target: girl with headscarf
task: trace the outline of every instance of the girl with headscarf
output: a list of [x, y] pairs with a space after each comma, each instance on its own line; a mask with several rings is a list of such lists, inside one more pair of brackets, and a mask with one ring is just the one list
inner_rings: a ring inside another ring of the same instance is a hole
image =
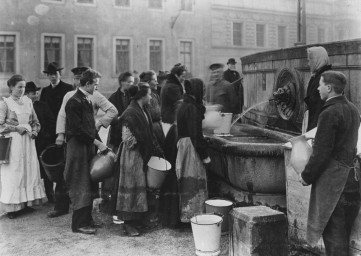
[[196, 78], [185, 81], [185, 91], [184, 100], [178, 111], [177, 118], [178, 135], [179, 139], [178, 144], [178, 151], [176, 163], [176, 169], [180, 198], [180, 218], [181, 222], [190, 222], [190, 218], [196, 215], [204, 212], [204, 203], [208, 196], [206, 171], [205, 164], [209, 164], [210, 160], [206, 148], [206, 141], [203, 135], [202, 128], [202, 121], [204, 118], [205, 108], [202, 101], [203, 98], [204, 84], [202, 80]]
[[40, 169], [35, 146], [35, 140], [40, 130], [40, 124], [34, 110], [32, 102], [28, 97], [24, 97], [25, 87], [25, 79], [20, 75], [13, 75], [7, 82], [10, 92], [10, 96], [0, 101], [0, 135], [5, 135], [12, 138], [9, 155], [9, 162], [0, 165], [1, 184], [0, 199], [1, 208], [5, 209], [9, 218], [12, 219], [18, 216], [22, 210], [29, 206], [41, 203], [43, 198], [46, 197], [43, 181], [40, 176]]
[[317, 47], [313, 47], [307, 48], [308, 61], [308, 65], [311, 71], [311, 77], [308, 84], [306, 96], [304, 100], [307, 106], [308, 112], [308, 118], [307, 127], [306, 131], [309, 131], [317, 126], [318, 117], [320, 113], [322, 106], [323, 108], [324, 101], [321, 100], [320, 95], [318, 90], [320, 78], [322, 73], [328, 70], [331, 70], [331, 66], [329, 60], [327, 52], [323, 47], [319, 46]]
[[120, 175], [119, 173], [118, 193], [116, 207], [118, 218], [125, 221], [124, 227], [126, 232], [129, 236], [136, 236], [140, 234], [138, 228], [144, 225], [145, 214], [148, 210], [146, 179], [147, 164], [152, 155], [162, 155], [153, 133], [151, 115], [145, 106], [150, 103], [151, 95], [151, 90], [148, 84], [140, 82], [139, 86], [133, 86], [129, 88], [129, 93], [132, 99], [130, 104], [121, 116], [120, 120], [122, 127], [122, 147], [119, 161]]

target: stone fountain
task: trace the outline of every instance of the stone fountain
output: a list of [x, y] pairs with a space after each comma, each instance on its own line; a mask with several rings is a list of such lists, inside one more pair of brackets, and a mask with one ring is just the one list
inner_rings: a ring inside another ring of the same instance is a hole
[[[250, 108], [260, 102], [267, 101], [268, 103], [259, 105], [248, 112], [231, 130], [231, 136], [227, 137], [216, 136], [211, 133], [206, 134], [209, 141], [209, 150], [212, 161], [210, 176], [213, 192], [219, 196], [225, 196], [236, 201], [254, 204], [261, 204], [286, 208], [286, 181], [284, 155], [284, 145], [289, 139], [301, 133], [303, 116], [305, 109], [303, 101], [310, 73], [307, 63], [307, 55], [306, 48], [311, 46], [302, 46], [254, 54], [240, 58], [242, 62], [245, 109]], [[344, 72], [349, 79], [350, 85], [345, 91], [346, 95], [352, 101], [361, 109], [360, 92], [357, 85], [360, 78], [360, 51], [361, 40], [336, 42], [323, 45], [328, 52], [334, 69]]]

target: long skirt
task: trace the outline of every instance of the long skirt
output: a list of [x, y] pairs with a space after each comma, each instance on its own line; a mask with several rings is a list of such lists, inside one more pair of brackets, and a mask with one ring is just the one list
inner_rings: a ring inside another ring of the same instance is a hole
[[1, 208], [8, 212], [17, 211], [23, 209], [26, 205], [30, 206], [41, 203], [42, 199], [46, 197], [43, 181], [40, 176], [40, 168], [38, 160], [37, 153], [35, 146], [35, 140], [31, 139], [27, 134], [21, 135], [16, 132], [11, 132], [10, 135], [12, 139], [9, 158], [9, 163], [0, 165], [1, 183], [1, 191], [0, 195]]
[[117, 201], [116, 209], [118, 213], [118, 217], [123, 220], [130, 220], [139, 219], [144, 213], [148, 211], [147, 195], [146, 186], [146, 178], [145, 173], [143, 169], [143, 160], [140, 153], [138, 149], [130, 149], [126, 146], [123, 146], [121, 155], [119, 161], [119, 166], [120, 170], [119, 175], [119, 181]]
[[178, 142], [178, 150], [176, 162], [176, 171], [178, 182], [180, 201], [180, 216], [181, 222], [189, 222], [192, 217], [205, 212], [205, 201], [208, 197], [207, 183], [206, 170], [198, 154], [195, 150], [190, 138], [186, 137], [187, 138], [181, 138]]

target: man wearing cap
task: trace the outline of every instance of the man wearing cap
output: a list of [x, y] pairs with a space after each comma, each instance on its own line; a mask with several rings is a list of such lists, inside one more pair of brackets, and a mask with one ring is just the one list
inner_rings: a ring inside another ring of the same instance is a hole
[[233, 85], [227, 81], [223, 79], [223, 69], [224, 65], [220, 63], [215, 63], [209, 66], [211, 73], [211, 83], [207, 86], [206, 91], [206, 99], [207, 103], [212, 104], [218, 104], [222, 106], [222, 112], [227, 113], [239, 113], [239, 110], [237, 108], [237, 99], [236, 92]]
[[96, 130], [92, 104], [89, 96], [93, 94], [101, 76], [97, 71], [88, 68], [81, 76], [79, 87], [74, 94], [68, 101], [65, 107], [66, 119], [66, 137], [67, 141], [66, 150], [66, 160], [64, 176], [72, 203], [73, 207], [72, 223], [71, 226], [73, 232], [87, 234], [95, 234], [96, 230], [92, 215], [93, 195], [97, 191], [95, 184], [91, 181], [89, 164], [96, 151], [96, 147], [102, 152], [108, 148], [100, 141]]
[[[26, 83], [25, 91], [25, 95], [32, 100], [34, 109], [40, 123], [41, 128], [35, 140], [35, 143], [38, 156], [39, 156], [45, 148], [54, 142], [53, 138], [53, 134], [55, 134], [55, 118], [49, 107], [47, 103], [38, 100], [38, 91], [42, 88], [36, 86], [34, 82], [31, 81]], [[44, 170], [43, 166], [40, 163], [40, 169], [41, 175], [44, 181], [45, 191], [49, 202], [54, 204], [54, 198], [53, 183], [49, 179]]]
[[[100, 108], [105, 114], [97, 121], [95, 125], [98, 132], [101, 127], [107, 128], [110, 124], [113, 119], [118, 116], [118, 111], [112, 103], [108, 101], [109, 100], [98, 91], [96, 89], [93, 94], [88, 96], [91, 101], [93, 108], [94, 118], [95, 118]], [[58, 145], [63, 145], [65, 140], [64, 136], [66, 131], [65, 127], [66, 119], [65, 107], [68, 101], [76, 92], [76, 90], [69, 92], [64, 96], [62, 104], [59, 113], [57, 117], [56, 128], [56, 132], [57, 136], [56, 143]], [[75, 89], [79, 88], [80, 84], [80, 80], [83, 73], [90, 68], [86, 67], [76, 67], [71, 70], [74, 75], [73, 80]]]
[[242, 110], [244, 102], [244, 94], [243, 89], [242, 80], [239, 73], [236, 69], [236, 63], [237, 63], [234, 58], [230, 58], [227, 63], [228, 68], [225, 72], [224, 70], [223, 76], [224, 80], [225, 80], [233, 84], [234, 86], [235, 92], [236, 90], [238, 100], [237, 101], [236, 109], [242, 112]]
[[349, 240], [352, 227], [360, 209], [360, 173], [354, 166], [357, 149], [358, 131], [360, 124], [360, 114], [356, 106], [349, 101], [343, 94], [346, 84], [346, 78], [343, 73], [336, 71], [327, 71], [321, 74], [318, 90], [321, 98], [325, 103], [321, 110], [318, 120], [316, 134], [313, 146], [313, 151], [308, 163], [303, 171], [299, 176], [299, 180], [304, 186], [312, 185], [308, 212], [307, 231], [306, 239], [311, 246], [315, 246], [322, 235], [327, 256], [345, 256], [349, 255]]
[[[57, 117], [61, 106], [64, 95], [68, 92], [73, 90], [73, 86], [64, 82], [60, 80], [62, 68], [56, 62], [52, 62], [48, 64], [47, 69], [42, 72], [48, 75], [47, 76], [50, 81], [50, 85], [42, 89], [40, 101], [47, 103], [51, 111], [55, 117]], [[48, 218], [57, 217], [68, 213], [70, 200], [68, 195], [66, 191], [66, 186], [63, 180], [56, 183], [55, 194], [55, 205], [54, 210], [48, 213]], [[55, 133], [51, 134], [53, 142], [55, 141], [56, 135]]]

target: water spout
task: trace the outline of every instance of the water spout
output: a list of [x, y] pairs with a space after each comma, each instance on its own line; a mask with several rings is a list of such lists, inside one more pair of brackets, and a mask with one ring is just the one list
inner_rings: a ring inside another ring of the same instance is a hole
[[267, 103], [269, 103], [269, 100], [265, 100], [267, 101], [263, 101], [256, 104], [243, 111], [242, 113], [238, 114], [236, 114], [234, 118], [232, 123], [231, 124], [231, 129], [233, 125], [247, 113], [251, 110], [260, 105]]

